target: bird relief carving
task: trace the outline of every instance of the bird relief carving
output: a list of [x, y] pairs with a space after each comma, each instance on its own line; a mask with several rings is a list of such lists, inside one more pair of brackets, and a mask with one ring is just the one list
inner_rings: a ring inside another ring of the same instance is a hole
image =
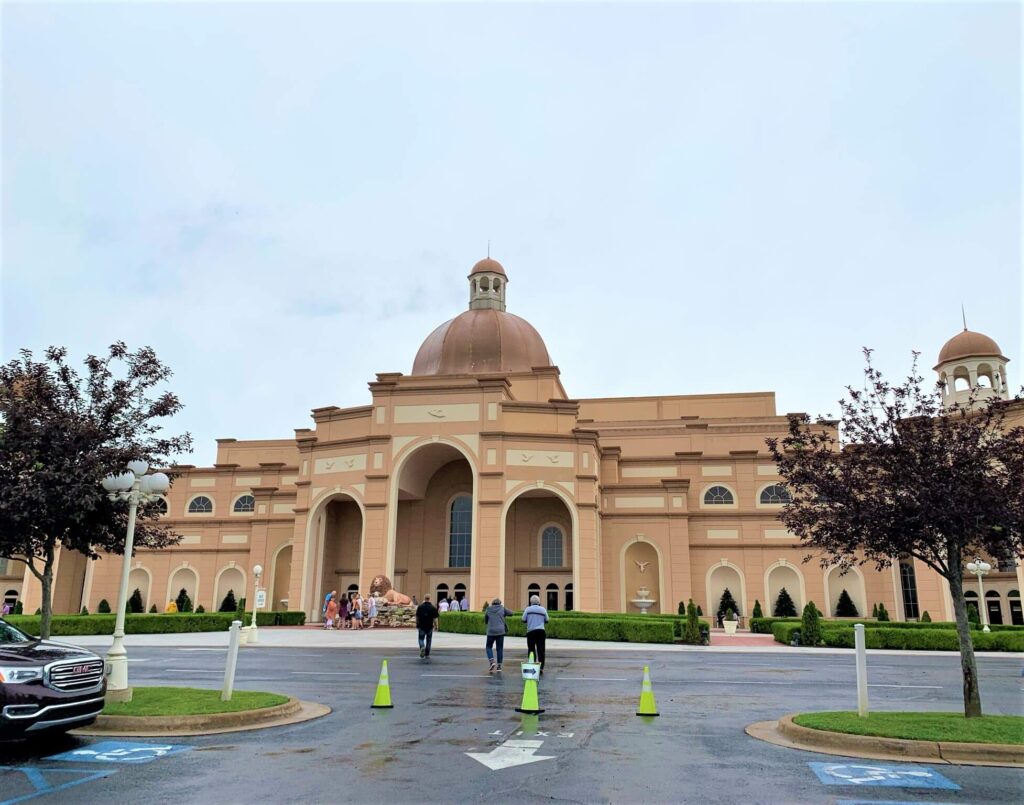
[[550, 463], [555, 464], [559, 462], [560, 457], [556, 454], [548, 454], [547, 457]]
[[356, 463], [356, 459], [354, 456], [353, 458], [349, 458], [345, 460], [345, 463], [348, 468], [352, 468], [355, 464]]
[[533, 453], [522, 452], [522, 460], [527, 463], [531, 461], [534, 456]]
[[645, 573], [647, 567], [650, 563], [650, 561], [633, 560], [639, 569], [639, 571], [641, 574]]
[[333, 460], [325, 460], [324, 463], [325, 469], [329, 470], [333, 468], [336, 462]]
[[428, 409], [427, 413], [431, 416], [440, 419], [445, 418], [446, 414], [442, 408], [431, 408], [433, 409]]

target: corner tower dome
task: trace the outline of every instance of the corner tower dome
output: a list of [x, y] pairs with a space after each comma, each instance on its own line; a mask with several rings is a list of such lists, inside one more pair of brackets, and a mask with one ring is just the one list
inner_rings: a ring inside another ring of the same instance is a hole
[[468, 310], [441, 325], [428, 336], [418, 351], [413, 364], [412, 376], [528, 372], [534, 367], [551, 365], [551, 360], [543, 340], [535, 328], [527, 321], [506, 311], [507, 274], [499, 262], [488, 257], [475, 264], [468, 275], [470, 295]]
[[1008, 361], [995, 341], [984, 334], [968, 330], [965, 323], [964, 329], [945, 343], [938, 356], [938, 361], [934, 368], [938, 375], [943, 404], [948, 407], [955, 404], [968, 405], [973, 400], [983, 400], [993, 397], [1008, 399], [1009, 388], [1006, 376], [1006, 365]]

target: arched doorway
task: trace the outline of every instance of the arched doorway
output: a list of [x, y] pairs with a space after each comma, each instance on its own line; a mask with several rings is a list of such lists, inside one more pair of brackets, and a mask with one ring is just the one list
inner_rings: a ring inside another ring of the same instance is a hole
[[198, 577], [196, 571], [190, 567], [181, 567], [174, 571], [170, 578], [167, 593], [168, 601], [174, 601], [177, 597], [183, 588], [191, 600], [194, 609], [201, 603], [198, 599]]
[[216, 583], [213, 604], [216, 610], [220, 611], [223, 602], [229, 590], [233, 592], [237, 604], [245, 595], [245, 575], [239, 568], [230, 566], [223, 569], [218, 575]]
[[138, 589], [142, 600], [144, 613], [148, 609], [150, 601], [150, 588], [151, 584], [149, 572], [141, 567], [135, 567], [130, 571], [128, 584], [129, 596], [133, 595], [135, 590]]
[[707, 615], [713, 617], [717, 612], [724, 590], [729, 589], [730, 593], [740, 609], [739, 615], [746, 615], [745, 607], [746, 597], [745, 584], [742, 573], [738, 567], [727, 562], [714, 565], [709, 570], [706, 577], [707, 608], [705, 611]]
[[559, 496], [546, 488], [531, 488], [520, 493], [508, 505], [504, 520], [504, 596], [511, 606], [518, 608], [528, 606], [530, 595], [540, 594], [542, 604], [549, 609], [558, 610], [565, 609], [564, 588], [574, 582], [573, 573], [574, 538], [572, 514], [566, 502]]
[[289, 591], [293, 551], [291, 544], [284, 546], [277, 551], [273, 561], [272, 598], [270, 605], [273, 610], [287, 610], [289, 606]]
[[[643, 610], [632, 601], [644, 598], [655, 602], [649, 611], [662, 612], [664, 603], [661, 591], [661, 566], [659, 553], [654, 543], [638, 539], [626, 544], [622, 559], [622, 581], [626, 613], [637, 614]], [[646, 595], [640, 595], [646, 589]]]
[[768, 569], [765, 581], [766, 609], [773, 617], [775, 614], [777, 601], [783, 587], [793, 602], [797, 614], [801, 613], [806, 602], [804, 598], [804, 587], [802, 577], [797, 569], [789, 563], [777, 563]]
[[[319, 621], [322, 616], [322, 602], [328, 592], [346, 590], [351, 585], [358, 587], [361, 568], [364, 520], [362, 510], [354, 498], [346, 494], [337, 494], [322, 505], [318, 549], [318, 573], [315, 590], [313, 619]], [[281, 576], [275, 576], [275, 600], [277, 607], [282, 598], [287, 599], [288, 593], [277, 586], [277, 580]], [[287, 558], [290, 573], [290, 554]]]
[[[393, 539], [390, 552], [393, 584], [396, 590], [419, 600], [437, 590], [440, 585], [448, 585], [455, 598], [473, 596], [472, 569], [475, 559], [476, 537], [475, 472], [466, 455], [460, 449], [446, 442], [432, 441], [415, 448], [401, 459], [392, 492], [393, 506]], [[471, 609], [479, 602], [470, 601]]]

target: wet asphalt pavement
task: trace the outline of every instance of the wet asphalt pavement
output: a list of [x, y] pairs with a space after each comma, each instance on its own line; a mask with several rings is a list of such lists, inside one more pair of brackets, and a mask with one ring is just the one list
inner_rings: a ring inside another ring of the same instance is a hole
[[[53, 754], [95, 746], [100, 737], [0, 745], [0, 803], [236, 803], [433, 802], [458, 804], [484, 802], [554, 802], [834, 803], [847, 802], [1016, 803], [1024, 800], [1024, 770], [925, 763], [961, 789], [906, 788], [903, 776], [898, 787], [877, 787], [872, 781], [826, 786], [808, 763], [898, 765], [880, 761], [856, 761], [776, 747], [746, 736], [745, 725], [801, 710], [852, 709], [855, 705], [853, 656], [800, 654], [591, 652], [550, 656], [540, 687], [540, 717], [516, 714], [522, 693], [517, 656], [507, 656], [503, 676], [488, 676], [482, 651], [446, 650], [440, 634], [429, 665], [414, 650], [245, 648], [240, 655], [236, 689], [273, 690], [331, 706], [330, 716], [287, 727], [193, 738], [123, 739], [150, 745], [173, 744], [187, 749], [140, 764], [115, 762], [126, 755], [100, 755], [98, 764], [45, 759]], [[870, 702], [878, 710], [958, 710], [961, 703], [959, 664], [956, 656], [869, 656]], [[132, 650], [131, 678], [134, 685], [176, 685], [219, 688], [223, 673], [223, 649], [139, 648]], [[987, 713], [1024, 713], [1024, 682], [1020, 658], [979, 659], [984, 704]], [[635, 716], [644, 662], [649, 665], [661, 717], [646, 720]], [[370, 710], [382, 658], [388, 657], [394, 710]], [[509, 758], [545, 757], [523, 765], [491, 769], [467, 753], [499, 766]], [[887, 775], [842, 768], [839, 776], [867, 778]]]

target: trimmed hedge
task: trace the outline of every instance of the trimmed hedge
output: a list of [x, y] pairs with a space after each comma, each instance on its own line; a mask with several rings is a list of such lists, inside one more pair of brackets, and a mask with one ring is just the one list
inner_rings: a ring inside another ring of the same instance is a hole
[[[645, 619], [641, 616], [630, 618], [604, 617], [564, 617], [552, 618], [546, 626], [547, 637], [565, 639], [647, 643], [673, 643], [675, 639], [674, 625], [664, 619]], [[485, 635], [486, 627], [483, 613], [475, 612], [440, 613], [438, 630], [451, 633]], [[525, 637], [525, 624], [515, 617], [507, 620], [509, 636]]]
[[[572, 611], [549, 612], [549, 618], [561, 621], [572, 619], [594, 619], [613, 620], [617, 622], [634, 621], [643, 623], [648, 622], [666, 622], [672, 624], [674, 639], [682, 641], [685, 636], [686, 618], [671, 614], [658, 614], [644, 615], [628, 613], [602, 613]], [[710, 626], [707, 621], [699, 620], [698, 625], [703, 632], [710, 634]], [[521, 613], [517, 613], [517, 619]]]
[[[244, 617], [231, 613], [211, 613], [201, 614], [180, 613], [176, 614], [127, 614], [125, 621], [126, 634], [151, 634], [228, 631], [233, 620], [238, 619], [248, 626], [252, 616]], [[114, 632], [115, 615], [68, 616], [54, 616], [51, 621], [51, 636], [62, 636], [110, 635]], [[306, 619], [303, 612], [260, 612], [257, 616], [257, 624], [262, 626], [285, 625], [303, 625]], [[30, 634], [39, 635], [41, 616], [17, 616], [9, 615], [4, 620]]]
[[[959, 641], [956, 631], [947, 628], [933, 629], [878, 628], [865, 628], [865, 644], [868, 649], [959, 651]], [[997, 651], [1024, 652], [1024, 634], [1008, 631], [989, 633], [973, 632], [971, 636], [975, 651]], [[822, 642], [829, 647], [854, 648], [854, 629], [832, 626], [822, 629]], [[800, 630], [800, 623], [776, 623], [772, 629], [776, 641], [789, 645], [794, 632]], [[906, 624], [891, 624], [895, 627]]]
[[[946, 629], [955, 630], [956, 626], [955, 622], [913, 622], [897, 622], [856, 619], [823, 619], [821, 623], [823, 629], [852, 627], [857, 624], [863, 624], [867, 630], [879, 628], [898, 629]], [[750, 620], [750, 628], [752, 632], [757, 633], [769, 634], [773, 633], [773, 625], [779, 623], [800, 623], [800, 618], [762, 618]], [[1024, 632], [1024, 626], [1014, 625], [991, 625], [991, 631]], [[980, 625], [970, 624], [972, 630], [980, 631]]]

